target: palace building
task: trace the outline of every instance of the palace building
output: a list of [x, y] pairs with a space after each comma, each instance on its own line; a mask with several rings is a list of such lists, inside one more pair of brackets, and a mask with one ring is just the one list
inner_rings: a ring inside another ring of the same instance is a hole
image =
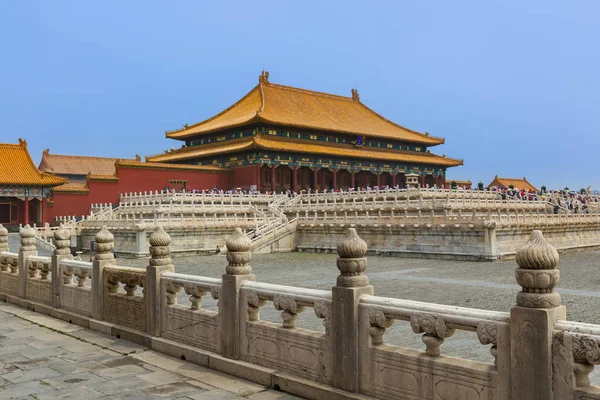
[[27, 148], [26, 140], [19, 139], [19, 144], [10, 144], [0, 143], [0, 224], [15, 228], [20, 224], [42, 224], [48, 220], [46, 213], [47, 207], [47, 200], [50, 195], [50, 188], [66, 183], [66, 179], [42, 172], [37, 169], [31, 158]]
[[419, 174], [421, 186], [444, 186], [447, 168], [462, 165], [464, 161], [430, 153], [430, 148], [444, 143], [444, 139], [410, 130], [379, 115], [361, 102], [357, 91], [353, 88], [351, 98], [270, 83], [268, 72], [263, 72], [259, 78], [259, 83], [243, 98], [222, 112], [204, 121], [167, 133], [165, 137], [182, 141], [182, 146], [145, 159], [150, 162], [186, 164], [218, 167], [230, 170], [230, 187], [266, 191], [289, 189], [297, 192], [311, 188], [315, 190], [373, 186], [406, 186], [406, 174]]
[[524, 177], [522, 179], [516, 178], [501, 178], [496, 175], [493, 180], [486, 188], [489, 189], [493, 187], [505, 189], [513, 188], [532, 192], [536, 192], [539, 190], [534, 186]]

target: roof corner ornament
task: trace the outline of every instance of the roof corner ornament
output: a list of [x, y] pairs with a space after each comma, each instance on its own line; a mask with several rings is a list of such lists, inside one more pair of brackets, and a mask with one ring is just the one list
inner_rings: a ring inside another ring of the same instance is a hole
[[187, 129], [188, 128], [188, 124], [187, 123], [183, 125], [184, 129]]
[[141, 160], [141, 156], [138, 154], [135, 155], [135, 160], [138, 162], [142, 161]]
[[26, 147], [27, 145], [27, 141], [25, 139], [19, 138], [18, 137], [19, 144], [22, 146]]
[[358, 92], [357, 89], [353, 89], [355, 88], [351, 89], [352, 97], [353, 100], [357, 102], [360, 102], [360, 97]]
[[43, 154], [44, 155], [48, 155], [49, 153], [49, 148], [45, 148], [47, 149], [44, 149]]
[[425, 132], [425, 136], [429, 136], [430, 135], [429, 132]]
[[260, 76], [259, 77], [259, 83], [269, 83], [269, 79], [268, 81], [269, 76], [269, 72], [263, 70]]

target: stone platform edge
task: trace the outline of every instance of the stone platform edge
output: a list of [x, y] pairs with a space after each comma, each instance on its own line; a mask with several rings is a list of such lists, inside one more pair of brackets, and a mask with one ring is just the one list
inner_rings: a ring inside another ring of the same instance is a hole
[[[23, 308], [89, 329], [146, 347], [151, 350], [193, 363], [265, 386], [267, 388], [281, 391], [309, 399], [348, 400], [377, 400], [372, 397], [339, 390], [305, 379], [293, 376], [285, 372], [268, 368], [238, 360], [230, 359], [212, 352], [159, 337], [154, 337], [148, 334], [67, 311], [5, 293], [0, 293], [0, 300]], [[27, 320], [27, 318], [14, 314], [20, 318]]]

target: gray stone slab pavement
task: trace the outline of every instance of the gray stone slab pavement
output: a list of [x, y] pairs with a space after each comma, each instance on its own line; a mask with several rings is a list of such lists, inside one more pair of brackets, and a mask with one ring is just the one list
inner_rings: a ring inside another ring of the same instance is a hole
[[9, 304], [0, 304], [0, 399], [60, 399], [64, 398], [81, 399], [207, 399], [292, 400], [300, 398], [268, 389], [263, 386], [159, 353], [138, 345], [58, 320]]

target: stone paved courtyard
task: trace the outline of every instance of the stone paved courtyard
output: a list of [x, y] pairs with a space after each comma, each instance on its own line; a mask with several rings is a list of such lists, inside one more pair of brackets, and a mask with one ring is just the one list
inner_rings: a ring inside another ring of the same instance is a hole
[[23, 309], [3, 302], [0, 306], [0, 399], [94, 399], [98, 398], [115, 399], [207, 399], [292, 400], [300, 398], [267, 389], [262, 386], [149, 350], [144, 347]]

